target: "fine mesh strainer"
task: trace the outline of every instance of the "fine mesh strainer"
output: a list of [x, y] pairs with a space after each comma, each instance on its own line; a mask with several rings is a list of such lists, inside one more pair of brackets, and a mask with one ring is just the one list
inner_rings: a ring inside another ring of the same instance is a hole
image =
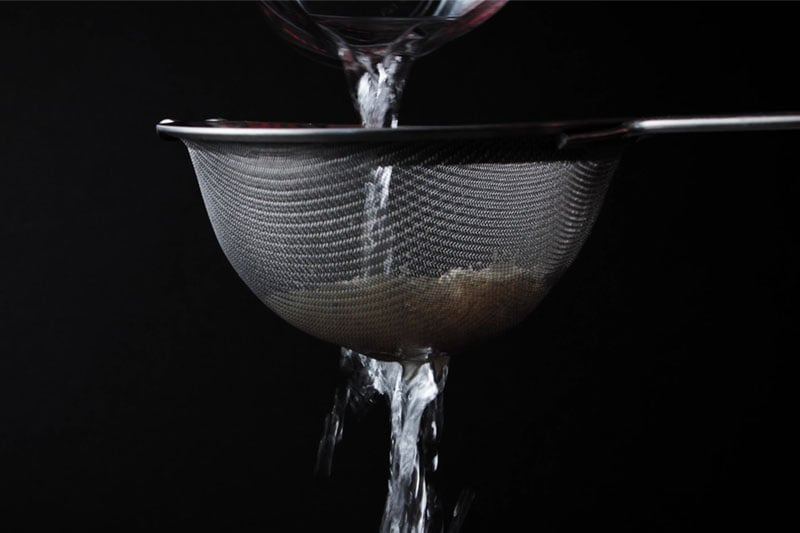
[[800, 129], [800, 115], [772, 115], [451, 127], [402, 127], [394, 129], [339, 128], [216, 120], [197, 123], [161, 122], [157, 129], [163, 136], [180, 139], [187, 146], [214, 231], [226, 256], [253, 292], [269, 307], [293, 325], [317, 337], [367, 354], [409, 358], [435, 353], [451, 353], [518, 323], [536, 306], [576, 256], [597, 215], [611, 176], [628, 140], [642, 135], [671, 132], [783, 129]]

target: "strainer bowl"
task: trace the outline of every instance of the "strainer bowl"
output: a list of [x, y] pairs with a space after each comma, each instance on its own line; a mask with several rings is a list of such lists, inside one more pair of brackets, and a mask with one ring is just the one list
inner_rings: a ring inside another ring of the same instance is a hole
[[[246, 284], [267, 306], [291, 324], [318, 338], [368, 354], [412, 358], [433, 353], [453, 353], [472, 343], [497, 334], [522, 320], [538, 303], [575, 258], [595, 220], [627, 138], [646, 133], [681, 130], [680, 124], [613, 121], [458, 127], [406, 127], [372, 130], [358, 128], [285, 125], [217, 120], [198, 123], [161, 122], [159, 133], [182, 140], [188, 149], [212, 226], [224, 253]], [[703, 129], [686, 123], [684, 129]]]

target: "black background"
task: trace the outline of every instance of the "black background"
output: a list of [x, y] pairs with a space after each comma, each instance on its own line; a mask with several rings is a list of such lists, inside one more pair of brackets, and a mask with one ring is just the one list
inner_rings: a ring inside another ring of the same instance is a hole
[[[227, 118], [345, 123], [355, 122], [341, 72], [304, 57], [270, 31], [254, 3], [0, 4], [0, 492], [0, 523], [159, 531], [207, 525], [223, 531], [377, 530], [387, 477], [388, 420], [380, 407], [360, 420], [348, 419], [331, 479], [313, 475], [317, 441], [337, 383], [338, 349], [293, 330], [262, 305], [236, 276], [214, 240], [185, 149], [158, 139], [153, 128], [161, 118]], [[787, 517], [791, 500], [778, 486], [787, 476], [788, 391], [777, 384], [786, 358], [796, 350], [794, 303], [798, 270], [796, 213], [798, 132], [672, 136], [641, 142], [627, 152], [594, 232], [571, 270], [529, 319], [499, 339], [453, 358], [447, 392], [438, 489], [449, 508], [464, 486], [478, 494], [462, 531], [578, 531], [603, 527], [621, 531], [702, 531], [735, 526], [768, 527]], [[412, 71], [400, 120], [405, 123], [464, 123], [573, 118], [799, 110], [795, 6], [788, 3], [570, 3], [511, 3], [480, 28], [419, 61]]]

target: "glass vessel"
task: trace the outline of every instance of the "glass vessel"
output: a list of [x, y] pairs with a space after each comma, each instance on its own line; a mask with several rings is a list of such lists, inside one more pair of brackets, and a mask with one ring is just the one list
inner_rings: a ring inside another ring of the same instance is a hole
[[[471, 30], [492, 16], [505, 4], [507, 0], [426, 0], [391, 2], [351, 2], [294, 0], [290, 1], [262, 1], [263, 11], [277, 32], [298, 47], [318, 57], [336, 61], [345, 71], [352, 98], [366, 126], [377, 127], [395, 127], [398, 122], [398, 109], [409, 70], [415, 59], [428, 53]], [[382, 105], [374, 106], [364, 102], [381, 95]]]

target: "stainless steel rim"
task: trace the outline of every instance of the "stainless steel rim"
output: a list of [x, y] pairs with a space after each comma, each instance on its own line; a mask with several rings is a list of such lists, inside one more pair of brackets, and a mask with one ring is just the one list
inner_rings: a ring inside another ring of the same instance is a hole
[[353, 126], [293, 125], [214, 119], [198, 122], [184, 122], [167, 119], [157, 125], [157, 132], [165, 138], [210, 141], [265, 143], [341, 143], [364, 142], [394, 142], [483, 139], [515, 137], [547, 138], [556, 141], [559, 147], [599, 141], [617, 141], [657, 134], [783, 130], [800, 130], [800, 113], [770, 113], [760, 114], [619, 119], [449, 126], [409, 126], [369, 129]]
[[211, 141], [289, 143], [308, 143], [375, 142], [468, 139], [480, 139], [523, 136], [542, 137], [552, 137], [571, 132], [576, 133], [589, 130], [608, 129], [620, 124], [620, 120], [573, 121], [444, 126], [401, 126], [397, 128], [380, 128], [370, 129], [354, 126], [302, 125], [288, 125], [242, 121], [228, 121], [221, 119], [214, 119], [197, 122], [185, 122], [166, 119], [157, 124], [157, 132], [165, 138]]

